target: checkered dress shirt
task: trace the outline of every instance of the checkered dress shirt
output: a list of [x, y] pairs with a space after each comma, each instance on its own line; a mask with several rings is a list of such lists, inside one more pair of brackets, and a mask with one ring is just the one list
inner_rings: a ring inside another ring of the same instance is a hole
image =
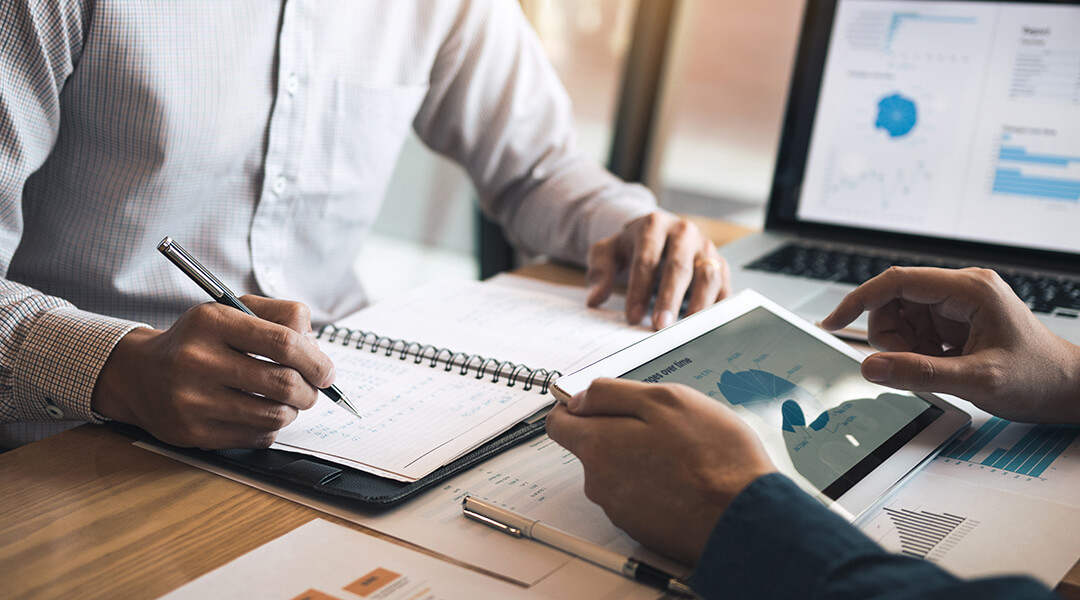
[[26, 421], [102, 421], [89, 405], [96, 378], [115, 343], [138, 323], [167, 328], [184, 310], [208, 298], [154, 249], [161, 237], [172, 235], [236, 291], [304, 301], [318, 323], [336, 319], [365, 305], [364, 294], [350, 267], [377, 213], [410, 125], [428, 146], [464, 165], [477, 187], [483, 208], [524, 248], [581, 263], [590, 244], [654, 208], [653, 198], [642, 188], [621, 183], [574, 151], [570, 102], [514, 0], [2, 0], [0, 7], [0, 417], [8, 445], [42, 433], [25, 427]]

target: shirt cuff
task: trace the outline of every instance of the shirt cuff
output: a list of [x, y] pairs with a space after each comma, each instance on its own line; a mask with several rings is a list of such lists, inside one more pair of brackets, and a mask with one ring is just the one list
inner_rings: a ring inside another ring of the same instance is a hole
[[781, 598], [810, 597], [821, 579], [827, 575], [830, 564], [856, 553], [883, 553], [880, 547], [843, 519], [806, 494], [785, 476], [775, 473], [756, 479], [736, 498], [717, 523], [688, 582], [696, 592], [707, 598]]
[[59, 308], [41, 314], [35, 321], [19, 350], [13, 373], [13, 394], [16, 419], [30, 421], [58, 421], [76, 419], [101, 424], [106, 419], [93, 411], [91, 405], [92, 394], [99, 374], [116, 343], [134, 328], [147, 326], [138, 323], [112, 318], [71, 308]]
[[[640, 185], [620, 182], [604, 194], [603, 201], [598, 202], [588, 221], [586, 233], [586, 250], [600, 240], [618, 233], [632, 220], [654, 212], [666, 212], [657, 206], [655, 198], [648, 189]], [[613, 181], [619, 181], [613, 177]]]

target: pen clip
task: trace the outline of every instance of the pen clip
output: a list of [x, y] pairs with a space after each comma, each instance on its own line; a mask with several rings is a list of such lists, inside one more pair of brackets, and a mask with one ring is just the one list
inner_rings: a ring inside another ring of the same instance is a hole
[[523, 536], [523, 532], [519, 529], [505, 524], [475, 512], [463, 506], [463, 513], [466, 517], [487, 525], [503, 532], [509, 535], [519, 538]]

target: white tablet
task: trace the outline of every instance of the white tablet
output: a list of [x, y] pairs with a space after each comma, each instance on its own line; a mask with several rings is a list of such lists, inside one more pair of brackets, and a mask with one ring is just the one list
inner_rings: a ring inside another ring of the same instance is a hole
[[629, 379], [654, 383], [684, 383], [731, 407], [757, 431], [774, 463], [784, 473], [836, 511], [852, 520], [882, 499], [887, 492], [932, 457], [971, 421], [967, 414], [935, 395], [903, 392], [867, 382], [860, 374], [861, 353], [754, 291], [746, 291], [682, 321], [589, 366], [555, 381], [552, 392], [563, 402], [600, 377]]

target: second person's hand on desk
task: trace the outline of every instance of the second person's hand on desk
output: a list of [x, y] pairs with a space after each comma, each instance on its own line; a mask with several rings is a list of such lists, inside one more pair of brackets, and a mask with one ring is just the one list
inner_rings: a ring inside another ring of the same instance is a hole
[[594, 307], [606, 301], [613, 291], [617, 275], [628, 270], [626, 317], [631, 324], [640, 323], [647, 315], [650, 298], [655, 290], [656, 296], [652, 314], [652, 325], [657, 331], [676, 322], [684, 298], [689, 294], [687, 314], [692, 314], [726, 297], [730, 290], [730, 274], [727, 264], [714, 245], [693, 223], [665, 212], [654, 212], [629, 222], [621, 232], [596, 243], [589, 251], [587, 279], [588, 291], [587, 304]]
[[[298, 411], [315, 405], [318, 387], [328, 387], [334, 380], [333, 362], [305, 335], [311, 331], [309, 310], [304, 304], [245, 295], [242, 300], [260, 319], [214, 302], [190, 308], [165, 332], [144, 328], [133, 330], [116, 344], [99, 376], [93, 395], [92, 408], [104, 417], [136, 425], [169, 444], [207, 448], [266, 447], [273, 442], [277, 431], [294, 420]], [[250, 355], [264, 356], [280, 364], [264, 361]]]

